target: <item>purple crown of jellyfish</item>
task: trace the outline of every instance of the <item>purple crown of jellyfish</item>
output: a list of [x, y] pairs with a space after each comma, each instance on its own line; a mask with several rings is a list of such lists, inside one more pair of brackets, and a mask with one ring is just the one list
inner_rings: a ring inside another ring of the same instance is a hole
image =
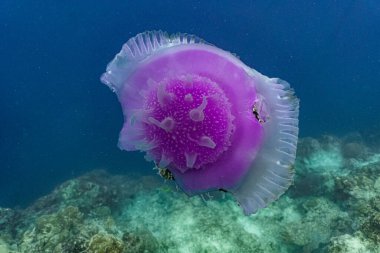
[[137, 150], [146, 152], [146, 159], [154, 162], [160, 170], [166, 170], [185, 193], [189, 195], [199, 194], [220, 189], [232, 193], [247, 215], [256, 212], [278, 198], [289, 186], [292, 180], [298, 134], [298, 116], [299, 102], [286, 82], [276, 78], [269, 78], [248, 67], [232, 54], [209, 44], [194, 36], [185, 34], [177, 34], [170, 36], [160, 31], [142, 33], [129, 40], [109, 64], [101, 80], [116, 93], [121, 104], [125, 121], [119, 137], [119, 148], [130, 151]]

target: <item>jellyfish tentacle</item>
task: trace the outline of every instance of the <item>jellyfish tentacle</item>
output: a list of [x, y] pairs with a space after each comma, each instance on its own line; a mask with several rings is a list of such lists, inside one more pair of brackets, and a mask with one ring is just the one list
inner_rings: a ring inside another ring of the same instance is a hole
[[166, 131], [167, 132], [172, 132], [175, 126], [175, 120], [171, 117], [167, 117], [161, 121], [159, 121], [156, 119], [152, 117], [150, 117], [148, 118], [149, 122]]
[[204, 96], [203, 95], [202, 102], [198, 107], [197, 107], [191, 110], [190, 109], [189, 116], [191, 119], [192, 120], [196, 122], [203, 121], [205, 116], [204, 113], [204, 111], [207, 105], [207, 98]]
[[190, 140], [194, 142], [200, 146], [209, 148], [214, 149], [216, 147], [216, 143], [213, 141], [211, 137], [205, 135], [201, 136], [198, 140], [193, 138], [189, 135], [188, 136], [189, 140]]
[[193, 168], [197, 158], [198, 154], [196, 153], [185, 152], [184, 154], [186, 159], [186, 166], [189, 168]]

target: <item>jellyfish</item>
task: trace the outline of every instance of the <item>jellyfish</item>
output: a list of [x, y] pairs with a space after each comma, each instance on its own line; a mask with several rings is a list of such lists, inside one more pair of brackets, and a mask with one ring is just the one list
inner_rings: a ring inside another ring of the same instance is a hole
[[299, 101], [288, 83], [278, 78], [270, 78], [247, 66], [233, 54], [218, 48], [193, 35], [179, 33], [170, 36], [161, 30], [141, 33], [130, 39], [124, 44], [121, 50], [107, 66], [106, 71], [100, 80], [115, 92], [121, 105], [125, 121], [119, 136], [118, 147], [127, 151], [141, 151], [145, 153], [145, 159], [153, 162], [165, 178], [174, 179], [176, 184], [189, 196], [208, 193], [220, 190], [232, 194], [247, 216], [255, 213], [280, 197], [287, 189], [292, 181], [298, 134]]

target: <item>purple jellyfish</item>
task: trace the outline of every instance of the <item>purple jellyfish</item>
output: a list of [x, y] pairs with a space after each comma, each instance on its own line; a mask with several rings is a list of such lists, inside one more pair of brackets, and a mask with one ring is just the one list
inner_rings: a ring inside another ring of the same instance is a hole
[[121, 50], [109, 64], [101, 80], [116, 93], [121, 104], [124, 116], [124, 124], [120, 134], [118, 146], [124, 150], [130, 151], [139, 150], [146, 153], [145, 158], [154, 162], [162, 175], [175, 180], [176, 184], [189, 196], [217, 190], [231, 192], [247, 215], [254, 213], [275, 200], [286, 191], [292, 181], [298, 134], [298, 119], [299, 103], [288, 83], [277, 78], [269, 78], [248, 67], [232, 54], [207, 43], [195, 36], [186, 34], [177, 34], [170, 36], [161, 31], [144, 32], [128, 40]]

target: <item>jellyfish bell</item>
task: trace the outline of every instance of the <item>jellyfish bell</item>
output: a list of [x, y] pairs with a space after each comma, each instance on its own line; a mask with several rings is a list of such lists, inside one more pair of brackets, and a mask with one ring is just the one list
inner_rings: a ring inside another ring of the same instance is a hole
[[246, 215], [254, 213], [275, 200], [286, 191], [292, 180], [298, 134], [298, 115], [299, 103], [288, 83], [280, 79], [266, 77], [243, 63], [234, 55], [207, 43], [195, 36], [184, 34], [177, 34], [170, 36], [160, 31], [142, 33], [128, 40], [113, 60], [108, 64], [106, 72], [101, 76], [101, 81], [107, 85], [116, 93], [123, 110], [124, 122], [119, 138], [119, 148], [129, 151], [139, 150], [146, 153], [145, 157], [149, 161], [154, 161], [158, 168], [165, 168], [182, 190], [189, 195], [199, 194], [220, 190], [232, 193]]

